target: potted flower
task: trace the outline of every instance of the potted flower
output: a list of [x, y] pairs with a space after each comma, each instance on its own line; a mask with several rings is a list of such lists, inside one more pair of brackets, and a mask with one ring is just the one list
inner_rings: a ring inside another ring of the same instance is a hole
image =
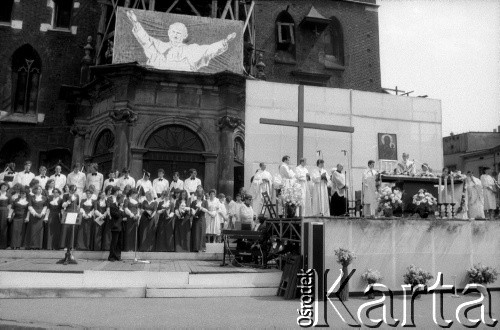
[[485, 285], [490, 283], [494, 283], [498, 277], [498, 273], [496, 269], [492, 267], [488, 266], [483, 266], [480, 264], [476, 264], [471, 268], [467, 270], [467, 272], [469, 279], [469, 283], [483, 284]]
[[[368, 269], [368, 270], [364, 272], [361, 276], [362, 279], [368, 283], [368, 285], [372, 285], [376, 283], [379, 283], [382, 279], [380, 272], [376, 270]], [[368, 296], [368, 299], [374, 299], [374, 295], [372, 291]]]
[[437, 204], [437, 199], [430, 193], [425, 189], [420, 189], [417, 194], [413, 195], [413, 203], [416, 207], [416, 210], [422, 218], [427, 218], [431, 212], [434, 212]]
[[[342, 265], [342, 270], [343, 274], [342, 279], [342, 283], [346, 279], [349, 273], [348, 270], [348, 265], [352, 263], [352, 261], [356, 258], [355, 254], [347, 249], [339, 248], [338, 249], [334, 251], [337, 258], [337, 262]], [[340, 294], [340, 299], [344, 301], [349, 299], [348, 298], [349, 294], [349, 289], [347, 281], [344, 287], [344, 288]]]
[[404, 281], [405, 284], [409, 284], [413, 287], [412, 288], [420, 284], [426, 285], [429, 280], [433, 279], [433, 277], [430, 272], [427, 272], [416, 266], [412, 264], [408, 267], [407, 268], [407, 272], [403, 275]]
[[378, 204], [378, 212], [383, 212], [384, 216], [388, 217], [392, 216], [395, 209], [402, 206], [402, 198], [401, 194], [392, 191], [390, 187], [387, 186], [380, 189], [379, 193]]
[[294, 184], [287, 185], [283, 188], [282, 192], [283, 196], [283, 199], [285, 203], [286, 218], [294, 218], [296, 214], [297, 207], [302, 206], [302, 186], [298, 183], [292, 183]]

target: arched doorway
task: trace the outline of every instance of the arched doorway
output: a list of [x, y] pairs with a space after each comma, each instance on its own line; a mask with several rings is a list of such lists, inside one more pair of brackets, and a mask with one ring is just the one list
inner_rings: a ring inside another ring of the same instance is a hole
[[189, 176], [189, 169], [194, 168], [197, 170], [198, 176], [202, 181], [205, 173], [205, 160], [202, 154], [205, 150], [204, 144], [200, 138], [196, 133], [185, 127], [180, 125], [167, 125], [153, 132], [146, 142], [145, 147], [147, 151], [144, 156], [143, 166], [145, 170], [151, 172], [153, 178], [155, 177], [158, 169], [163, 168], [168, 179], [170, 180], [173, 172], [178, 171], [182, 180]]
[[112, 153], [115, 141], [114, 134], [109, 129], [105, 129], [100, 133], [95, 142], [93, 154], [92, 161], [99, 165], [99, 171], [105, 175], [111, 171], [112, 163]]
[[0, 170], [3, 171], [7, 163], [14, 162], [16, 165], [16, 170], [23, 169], [24, 161], [31, 160], [31, 151], [29, 145], [21, 138], [15, 138], [5, 143], [5, 144], [0, 151]]
[[234, 190], [235, 194], [239, 192], [240, 188], [244, 187], [245, 182], [244, 181], [244, 143], [242, 138], [236, 137], [234, 141]]

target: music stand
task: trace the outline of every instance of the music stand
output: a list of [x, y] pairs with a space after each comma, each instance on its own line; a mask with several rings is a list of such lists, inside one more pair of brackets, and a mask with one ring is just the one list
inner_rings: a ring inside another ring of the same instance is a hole
[[70, 243], [67, 247], [66, 253], [64, 258], [59, 260], [56, 264], [61, 264], [65, 265], [72, 264], [78, 264], [75, 258], [72, 253], [72, 252], [74, 248], [74, 240], [75, 226], [80, 223], [78, 223], [78, 212], [67, 212], [64, 220], [64, 224], [66, 225], [70, 225], [72, 226], [71, 231]]

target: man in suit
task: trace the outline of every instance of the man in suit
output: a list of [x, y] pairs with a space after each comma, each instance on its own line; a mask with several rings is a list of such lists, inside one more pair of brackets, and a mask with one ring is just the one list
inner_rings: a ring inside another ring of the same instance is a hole
[[94, 193], [98, 196], [100, 191], [103, 189], [103, 174], [99, 173], [98, 170], [98, 164], [94, 163], [93, 162], [90, 166], [90, 173], [87, 174], [86, 181], [86, 186], [87, 190], [91, 185], [93, 185], [95, 189]]
[[121, 249], [123, 236], [122, 231], [122, 224], [124, 213], [122, 207], [124, 200], [124, 195], [119, 194], [120, 189], [114, 185], [111, 191], [112, 195], [111, 197], [112, 201], [109, 207], [111, 219], [111, 231], [112, 235], [108, 260], [112, 262], [121, 260]]

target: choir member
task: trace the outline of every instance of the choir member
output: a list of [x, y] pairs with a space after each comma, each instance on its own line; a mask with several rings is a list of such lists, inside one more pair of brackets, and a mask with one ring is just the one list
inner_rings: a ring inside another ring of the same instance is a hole
[[109, 251], [108, 261], [112, 262], [121, 260], [121, 251], [123, 231], [122, 230], [122, 221], [124, 214], [123, 209], [124, 195], [119, 194], [120, 189], [117, 187], [113, 187], [111, 191], [111, 201], [109, 211], [110, 216], [111, 220], [111, 228], [112, 236]]
[[108, 179], [105, 180], [103, 186], [103, 190], [109, 186], [116, 186], [118, 185], [118, 181], [115, 177], [115, 173], [114, 171], [110, 171], [108, 174]]
[[[80, 202], [80, 198], [77, 193], [77, 189], [75, 185], [70, 185], [68, 188], [68, 193], [63, 196], [63, 202], [62, 206], [64, 210], [64, 217], [68, 212], [75, 213], [79, 213], [80, 209], [79, 206]], [[65, 248], [69, 251], [73, 249], [74, 241], [74, 225], [68, 224], [63, 224], [61, 235], [61, 242], [60, 246]], [[65, 217], [62, 222], [65, 223]]]
[[301, 187], [302, 197], [302, 203], [300, 211], [300, 216], [308, 216], [312, 215], [311, 192], [308, 183], [311, 179], [308, 171], [306, 167], [307, 162], [306, 158], [301, 158], [299, 165], [295, 168], [297, 183], [299, 183]]
[[40, 186], [44, 189], [45, 189], [47, 182], [49, 179], [50, 178], [46, 175], [47, 169], [45, 166], [41, 166], [39, 169], [39, 175], [34, 177], [39, 181]]
[[209, 196], [207, 200], [208, 211], [205, 215], [206, 227], [206, 236], [208, 242], [215, 242], [216, 236], [220, 234], [220, 220], [219, 211], [221, 207], [219, 199], [216, 198], [216, 190], [212, 188], [209, 192]]
[[242, 204], [240, 208], [240, 212], [241, 230], [251, 230], [254, 226], [254, 221], [256, 217], [255, 217], [252, 206], [251, 207], [252, 201], [252, 196], [247, 194], [244, 199], [244, 203]]
[[92, 198], [92, 193], [90, 189], [86, 189], [85, 193], [85, 197], [81, 200], [80, 207], [80, 212], [82, 219], [81, 223], [78, 229], [77, 242], [77, 250], [92, 250], [92, 239], [91, 239], [93, 235], [92, 230], [94, 219], [94, 201]]
[[1, 182], [0, 185], [0, 249], [7, 249], [8, 225], [9, 214], [11, 209], [10, 200], [10, 196], [8, 192], [9, 186], [8, 182]]
[[85, 175], [81, 170], [81, 165], [77, 162], [73, 167], [73, 171], [67, 175], [67, 184], [71, 186], [73, 184], [76, 188], [76, 192], [81, 200], [84, 196], [84, 192], [86, 183], [86, 179]]
[[493, 171], [488, 167], [484, 168], [484, 174], [480, 178], [483, 187], [484, 207], [485, 214], [491, 219], [493, 219], [495, 208], [496, 210], [496, 200], [497, 184], [491, 175]]
[[118, 186], [122, 192], [125, 188], [125, 186], [129, 185], [131, 187], [135, 187], [135, 182], [134, 178], [130, 177], [129, 172], [130, 171], [126, 168], [125, 167], [122, 171], [122, 176], [118, 181]]
[[156, 252], [171, 252], [175, 251], [174, 232], [174, 211], [175, 201], [172, 197], [168, 190], [164, 190], [159, 201], [158, 208], [158, 222], [156, 234]]
[[15, 179], [16, 175], [15, 168], [15, 163], [8, 163], [6, 167], [4, 171], [5, 172], [0, 173], [0, 182], [4, 182], [8, 183], [9, 187], [10, 188], [11, 188], [16, 184]]
[[87, 190], [92, 184], [94, 187], [94, 192], [97, 196], [102, 189], [103, 189], [103, 185], [104, 179], [102, 174], [98, 172], [98, 164], [94, 163], [93, 162], [90, 166], [90, 173], [87, 174], [86, 180], [86, 184]]
[[140, 204], [138, 200], [138, 194], [136, 189], [131, 189], [128, 193], [123, 205], [125, 216], [123, 225], [124, 227], [123, 239], [124, 243], [124, 251], [135, 251], [137, 248], [137, 242], [138, 224], [141, 217], [141, 213]]
[[42, 194], [42, 188], [37, 184], [33, 189], [33, 196], [30, 200], [28, 209], [30, 214], [28, 224], [26, 228], [26, 232], [25, 245], [26, 249], [41, 249], [43, 242], [43, 224], [47, 210], [47, 199]]
[[467, 195], [468, 199], [467, 208], [468, 219], [485, 219], [484, 204], [484, 196], [482, 182], [478, 178], [474, 177], [471, 171], [468, 170], [465, 185], [466, 183]]
[[47, 250], [57, 250], [60, 248], [61, 222], [61, 215], [63, 199], [62, 199], [60, 189], [54, 188], [51, 195], [48, 198], [48, 214], [47, 233], [46, 237], [47, 241]]
[[[125, 196], [127, 196], [130, 190], [134, 189], [136, 189], [129, 185], [126, 185], [122, 191], [120, 192]], [[138, 191], [138, 200], [142, 202], [143, 201], [139, 198], [141, 197], [139, 193], [139, 189]]]
[[149, 192], [151, 192], [151, 194], [154, 200], [157, 197], [152, 184], [150, 180], [150, 173], [146, 171], [143, 171], [143, 176], [141, 179], [137, 180], [136, 187], [139, 193], [139, 196], [144, 196]]
[[15, 183], [20, 183], [24, 186], [28, 186], [33, 179], [35, 178], [35, 174], [30, 171], [32, 165], [31, 161], [26, 161], [24, 164], [24, 171], [18, 172], [16, 175], [15, 179]]
[[70, 186], [67, 184], [65, 184], [62, 188], [62, 197], [72, 194], [70, 192]]
[[198, 185], [202, 185], [201, 179], [197, 178], [197, 171], [194, 169], [190, 169], [190, 177], [184, 181], [184, 188], [187, 192], [190, 197], [193, 196], [198, 186]]
[[365, 217], [370, 217], [375, 216], [378, 205], [378, 200], [376, 184], [377, 171], [374, 169], [375, 163], [373, 160], [368, 160], [368, 169], [364, 171], [362, 178], [362, 183], [363, 201], [364, 207], [363, 212]]
[[328, 216], [330, 213], [329, 199], [327, 186], [331, 185], [330, 179], [327, 172], [324, 168], [324, 159], [317, 159], [317, 167], [312, 170], [311, 175], [311, 179], [314, 183], [314, 188], [312, 191], [312, 215]]
[[196, 192], [196, 199], [191, 204], [191, 212], [193, 217], [192, 221], [191, 232], [191, 251], [196, 252], [203, 251], [202, 241], [205, 240], [205, 236], [202, 230], [203, 228], [203, 222], [205, 222], [205, 216], [208, 211], [208, 202], [203, 199], [203, 193]]
[[346, 200], [347, 196], [346, 193], [347, 189], [345, 173], [343, 173], [343, 167], [341, 164], [337, 164], [337, 168], [332, 170], [332, 196], [330, 206], [330, 215], [335, 216], [343, 216], [347, 213], [346, 204]]
[[184, 187], [184, 183], [183, 181], [179, 179], [179, 172], [174, 172], [172, 181], [170, 184], [170, 191], [175, 191], [173, 190], [178, 189], [182, 190]]
[[414, 162], [409, 160], [409, 154], [407, 153], [403, 153], [402, 156], [403, 160], [399, 163], [397, 164], [396, 173], [397, 174], [402, 175], [413, 176], [416, 174], [416, 170]]
[[255, 214], [259, 214], [261, 211], [264, 203], [262, 193], [266, 192], [271, 198], [271, 192], [272, 176], [266, 169], [266, 164], [262, 162], [258, 165], [260, 167], [254, 175], [250, 190], [253, 198], [253, 208]]
[[138, 229], [139, 245], [139, 251], [144, 252], [150, 252], [154, 251], [155, 238], [156, 234], [156, 226], [155, 222], [157, 208], [158, 204], [153, 198], [153, 192], [149, 190], [146, 194], [146, 200], [143, 201], [141, 205], [142, 207], [142, 214], [140, 220]]
[[[48, 198], [53, 195], [53, 190], [56, 189], [55, 184], [55, 180], [51, 179], [49, 179], [46, 184], [45, 187], [45, 196]], [[61, 195], [61, 190], [59, 189], [58, 189], [60, 193]]]
[[158, 172], [158, 176], [153, 182], [153, 190], [157, 198], [161, 198], [164, 191], [168, 190], [169, 186], [169, 184], [168, 180], [163, 177], [165, 173], [163, 169], [159, 169]]
[[229, 228], [227, 229], [237, 230], [241, 230], [241, 223], [239, 219], [240, 212], [240, 208], [242, 204], [241, 198], [241, 194], [236, 194], [236, 200], [231, 200], [230, 196], [227, 197], [228, 201], [228, 208], [229, 224]]
[[217, 242], [221, 242], [221, 235], [222, 231], [227, 225], [228, 220], [227, 209], [225, 203], [225, 195], [221, 193], [218, 196], [219, 202], [220, 202], [217, 216], [218, 220], [219, 232], [217, 235]]
[[27, 198], [27, 192], [24, 187], [19, 189], [18, 197], [12, 202], [12, 207], [13, 213], [11, 217], [11, 249], [20, 249], [22, 242], [22, 231], [24, 222], [28, 219], [28, 212], [29, 202]]
[[96, 201], [98, 198], [98, 192], [96, 192], [96, 189], [93, 184], [90, 184], [87, 188], [90, 192], [91, 193], [91, 197], [92, 201]]
[[62, 168], [60, 167], [62, 166], [57, 165], [55, 168], [55, 175], [54, 173], [51, 177], [50, 175], [50, 179], [53, 179], [55, 182], [55, 188], [59, 189], [64, 194], [63, 188], [67, 183], [67, 179], [65, 175], [61, 173]]
[[191, 216], [188, 191], [182, 190], [179, 197], [176, 202], [174, 210], [175, 216], [174, 232], [175, 250], [177, 252], [190, 252], [190, 229], [190, 220]]
[[[103, 250], [103, 242], [104, 240], [106, 219], [108, 216], [107, 211], [108, 205], [106, 199], [107, 199], [106, 194], [104, 190], [99, 193], [98, 198], [94, 203], [94, 212], [95, 220], [94, 218], [93, 243], [93, 251], [99, 251]], [[111, 237], [111, 232], [109, 229], [109, 234]], [[112, 240], [110, 236], [108, 241]]]
[[[113, 199], [113, 187], [117, 187], [118, 191], [119, 192], [114, 194], [117, 195], [120, 193], [120, 188], [117, 186], [109, 186], [105, 189], [106, 197], [106, 201], [107, 207], [106, 216], [104, 217], [105, 223], [102, 225], [104, 226], [103, 231], [104, 233], [102, 239], [102, 251], [106, 251], [110, 250], [111, 241], [112, 237], [112, 231], [113, 223], [110, 214], [110, 207], [113, 202], [117, 198]], [[121, 240], [119, 241], [123, 244], [123, 235]], [[120, 248], [121, 250], [123, 246], [122, 244]], [[125, 199], [125, 194], [124, 197]], [[122, 228], [123, 230], [123, 225]]]

